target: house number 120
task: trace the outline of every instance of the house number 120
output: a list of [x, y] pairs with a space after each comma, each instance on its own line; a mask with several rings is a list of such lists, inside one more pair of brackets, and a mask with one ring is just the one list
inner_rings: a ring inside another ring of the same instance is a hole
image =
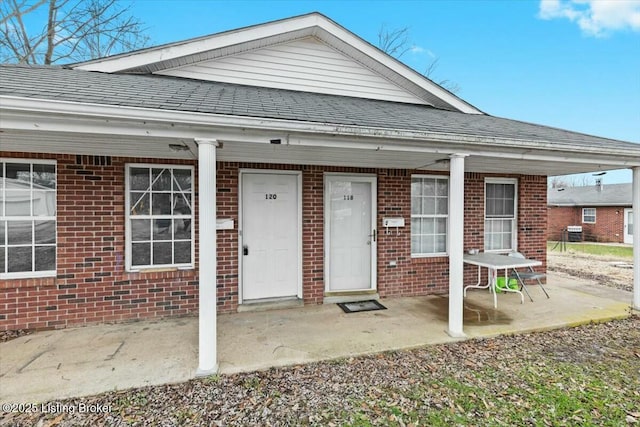
[[265, 199], [269, 200], [273, 200], [277, 199], [277, 194], [265, 194]]

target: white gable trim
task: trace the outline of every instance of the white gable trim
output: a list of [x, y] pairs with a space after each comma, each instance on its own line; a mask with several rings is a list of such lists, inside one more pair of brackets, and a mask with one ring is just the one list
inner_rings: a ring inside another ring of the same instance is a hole
[[456, 110], [472, 114], [482, 114], [482, 112], [364, 40], [319, 13], [313, 13], [306, 15], [244, 28], [181, 42], [72, 65], [73, 68], [111, 73], [118, 72], [151, 72], [169, 69], [231, 53], [232, 54], [311, 36], [315, 36], [329, 45], [422, 99], [428, 104], [435, 104], [434, 99]]

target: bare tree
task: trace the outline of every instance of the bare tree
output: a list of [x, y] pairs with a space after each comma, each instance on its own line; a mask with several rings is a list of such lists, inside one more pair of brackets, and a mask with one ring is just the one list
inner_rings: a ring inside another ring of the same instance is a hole
[[7, 62], [51, 64], [87, 60], [144, 47], [150, 39], [145, 35], [142, 22], [130, 14], [130, 7], [116, 0], [2, 0], [0, 4], [0, 60]]
[[[410, 31], [409, 27], [405, 27], [397, 29], [389, 29], [383, 23], [378, 32], [378, 46], [381, 50], [397, 59], [399, 59], [414, 47], [413, 43], [411, 42]], [[422, 75], [428, 78], [453, 93], [460, 92], [460, 85], [447, 79], [436, 81], [433, 76], [439, 64], [439, 58], [433, 58], [426, 68]]]
[[586, 175], [573, 176], [567, 175], [562, 176], [554, 176], [549, 178], [549, 184], [551, 188], [559, 188], [580, 187], [593, 185], [595, 182], [592, 178]]
[[385, 24], [382, 24], [378, 32], [378, 47], [386, 53], [398, 59], [411, 49], [411, 45], [409, 29], [408, 27], [397, 29], [388, 29]]

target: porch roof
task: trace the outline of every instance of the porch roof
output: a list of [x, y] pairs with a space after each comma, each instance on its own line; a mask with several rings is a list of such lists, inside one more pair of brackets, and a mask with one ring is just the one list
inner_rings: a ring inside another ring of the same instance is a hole
[[[138, 156], [144, 151], [146, 157], [194, 159], [195, 139], [216, 139], [225, 144], [217, 159], [224, 161], [325, 165], [448, 171], [448, 156], [456, 152], [471, 155], [465, 165], [466, 172], [507, 173], [541, 175], [557, 175], [640, 166], [640, 145], [481, 114], [467, 114], [418, 105], [154, 75], [112, 74], [48, 66], [0, 65], [0, 125], [3, 150], [76, 154]], [[187, 145], [191, 150], [176, 153], [170, 149], [173, 144]], [[281, 141], [282, 145], [270, 145], [271, 138]]]
[[269, 88], [248, 86], [154, 75], [131, 75], [91, 72], [54, 67], [4, 64], [0, 66], [0, 95], [94, 104], [134, 107], [149, 109], [264, 118], [369, 128], [438, 133], [445, 135], [453, 135], [487, 137], [524, 143], [533, 142], [550, 149], [569, 149], [577, 147], [595, 153], [611, 154], [622, 153], [640, 160], [640, 145], [534, 124], [482, 114], [469, 114], [439, 109], [428, 106]]

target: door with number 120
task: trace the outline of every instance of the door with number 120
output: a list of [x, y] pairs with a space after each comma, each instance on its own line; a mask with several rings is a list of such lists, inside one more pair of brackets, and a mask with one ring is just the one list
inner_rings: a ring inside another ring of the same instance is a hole
[[299, 296], [299, 273], [300, 269], [299, 254], [299, 223], [298, 174], [261, 173], [242, 173], [242, 244], [241, 248], [242, 270], [242, 301], [274, 298], [293, 297]]

